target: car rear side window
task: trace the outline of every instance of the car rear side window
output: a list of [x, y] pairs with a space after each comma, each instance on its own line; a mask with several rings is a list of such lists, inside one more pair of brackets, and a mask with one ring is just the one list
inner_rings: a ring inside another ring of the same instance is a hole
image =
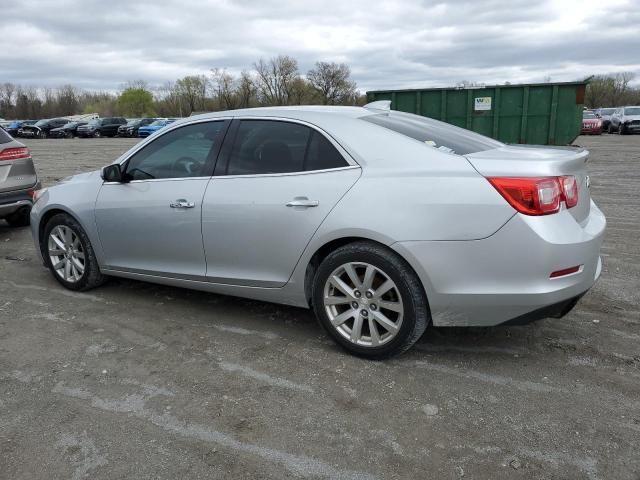
[[374, 114], [360, 118], [363, 120], [380, 126], [427, 144], [443, 151], [464, 155], [499, 148], [505, 144], [471, 131], [429, 118], [398, 112]]
[[224, 135], [226, 125], [225, 121], [213, 121], [193, 124], [178, 128], [158, 137], [132, 156], [127, 163], [126, 174], [130, 180], [141, 180], [198, 177], [211, 175], [213, 158], [212, 154], [220, 144]]
[[320, 133], [306, 126], [297, 123], [273, 120], [241, 120], [232, 146], [226, 171], [226, 175], [248, 175], [282, 173], [289, 173], [336, 168], [348, 166], [345, 160], [330, 142]]
[[305, 170], [309, 171], [339, 168], [348, 166], [345, 160], [335, 147], [323, 135], [316, 131], [313, 131], [309, 144], [305, 161]]
[[8, 143], [12, 141], [12, 138], [4, 129], [0, 128], [0, 144]]

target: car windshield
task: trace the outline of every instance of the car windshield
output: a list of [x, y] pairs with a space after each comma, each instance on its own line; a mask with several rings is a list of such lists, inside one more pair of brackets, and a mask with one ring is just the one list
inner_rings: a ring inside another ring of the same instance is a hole
[[166, 122], [165, 120], [157, 120], [155, 121], [148, 126], [163, 126], [167, 123]]
[[593, 119], [597, 118], [595, 114], [592, 112], [583, 112], [583, 119]]
[[140, 120], [135, 119], [137, 120], [131, 120], [127, 122], [127, 126], [134, 126], [141, 122], [140, 121]]
[[388, 113], [369, 115], [360, 119], [386, 128], [429, 145], [442, 151], [463, 155], [503, 147], [502, 143], [474, 132], [426, 117], [393, 111]]
[[100, 120], [92, 120], [87, 124], [90, 126], [98, 126], [100, 124]]
[[48, 124], [49, 120], [45, 119], [38, 121], [35, 124], [35, 126], [40, 127], [45, 125]]
[[61, 128], [71, 128], [75, 127], [78, 123], [79, 122], [68, 122]]
[[614, 108], [604, 108], [606, 109], [602, 109], [599, 111], [600, 115], [612, 115], [615, 110]]
[[624, 109], [624, 115], [640, 115], [640, 107], [629, 107]]

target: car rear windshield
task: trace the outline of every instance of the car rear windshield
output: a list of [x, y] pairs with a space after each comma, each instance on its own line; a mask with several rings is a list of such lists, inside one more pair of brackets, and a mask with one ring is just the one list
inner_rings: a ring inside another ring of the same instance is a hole
[[419, 141], [443, 151], [463, 155], [503, 147], [502, 143], [474, 132], [432, 119], [416, 115], [397, 112], [389, 112], [361, 117], [362, 120], [381, 126]]
[[604, 108], [606, 109], [601, 109], [599, 113], [602, 115], [612, 115], [615, 110], [614, 108]]
[[12, 141], [12, 137], [6, 132], [1, 127], [0, 129], [0, 144], [8, 143], [8, 142]]

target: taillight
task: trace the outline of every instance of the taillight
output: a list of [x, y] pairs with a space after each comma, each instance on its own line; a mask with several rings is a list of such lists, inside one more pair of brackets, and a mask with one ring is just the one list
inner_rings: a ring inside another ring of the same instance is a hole
[[536, 216], [552, 214], [558, 212], [562, 201], [564, 201], [568, 209], [578, 204], [578, 191], [575, 176], [562, 176], [560, 177], [488, 177], [488, 180], [513, 208], [519, 212], [528, 215]]
[[576, 180], [574, 176], [561, 176], [560, 180], [565, 203], [567, 208], [571, 208], [577, 205], [578, 201], [578, 188]]
[[18, 147], [16, 148], [10, 148], [0, 151], [0, 161], [7, 160], [13, 160], [26, 158], [30, 158], [30, 153], [28, 148], [24, 147]]

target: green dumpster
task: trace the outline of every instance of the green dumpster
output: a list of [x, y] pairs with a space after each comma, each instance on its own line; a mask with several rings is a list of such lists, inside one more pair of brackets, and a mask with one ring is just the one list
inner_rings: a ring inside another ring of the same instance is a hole
[[367, 91], [367, 101], [390, 100], [392, 109], [421, 115], [450, 123], [508, 143], [562, 145], [571, 144], [580, 133], [587, 80], [579, 82], [503, 85], [462, 88], [444, 88]]

